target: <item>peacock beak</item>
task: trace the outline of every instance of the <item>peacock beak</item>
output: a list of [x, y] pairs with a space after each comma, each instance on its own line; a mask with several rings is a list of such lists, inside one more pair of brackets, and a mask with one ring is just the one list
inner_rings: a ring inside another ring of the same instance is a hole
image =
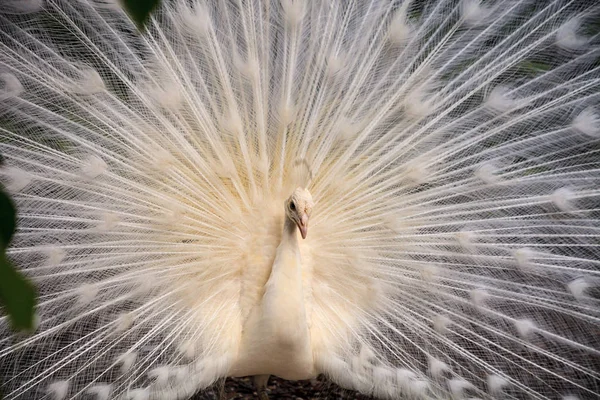
[[308, 227], [308, 216], [307, 214], [303, 214], [300, 220], [297, 224], [300, 231], [301, 235], [303, 239], [306, 239]]

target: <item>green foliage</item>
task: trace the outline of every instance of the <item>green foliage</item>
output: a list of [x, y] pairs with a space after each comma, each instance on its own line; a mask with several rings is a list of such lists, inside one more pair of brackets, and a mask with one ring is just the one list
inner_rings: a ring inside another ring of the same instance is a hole
[[123, 7], [128, 13], [132, 19], [137, 25], [140, 30], [143, 29], [151, 14], [161, 1], [159, 0], [122, 0]]
[[16, 270], [7, 258], [5, 254], [0, 254], [0, 303], [5, 311], [9, 315], [14, 329], [19, 330], [33, 330], [34, 321], [35, 295], [35, 290], [32, 284]]
[[6, 256], [6, 250], [16, 229], [16, 210], [14, 204], [8, 195], [0, 188], [0, 306], [8, 315], [12, 323], [13, 328], [19, 330], [32, 330], [34, 311], [36, 301], [35, 296], [35, 290], [32, 284], [16, 270]]
[[6, 193], [0, 189], [0, 249], [4, 249], [8, 246], [16, 228], [16, 212], [15, 207], [12, 201]]

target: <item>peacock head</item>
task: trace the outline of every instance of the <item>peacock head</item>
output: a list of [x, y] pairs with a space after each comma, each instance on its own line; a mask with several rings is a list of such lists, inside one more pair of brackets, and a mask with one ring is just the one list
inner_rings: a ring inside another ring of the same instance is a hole
[[294, 222], [299, 228], [302, 238], [305, 239], [307, 235], [308, 223], [314, 204], [311, 194], [308, 190], [300, 187], [298, 187], [286, 201], [285, 204], [286, 216]]

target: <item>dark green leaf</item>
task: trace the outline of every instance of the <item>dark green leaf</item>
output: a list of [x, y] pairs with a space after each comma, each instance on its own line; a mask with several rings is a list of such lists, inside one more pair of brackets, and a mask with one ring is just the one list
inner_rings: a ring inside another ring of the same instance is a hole
[[15, 269], [2, 250], [0, 253], [0, 304], [9, 317], [15, 330], [33, 330], [33, 320], [35, 304], [35, 291], [33, 285]]
[[161, 0], [122, 0], [122, 4], [132, 19], [138, 26], [138, 28], [142, 29], [148, 20], [151, 13], [157, 7]]
[[16, 213], [14, 204], [8, 195], [0, 188], [0, 253], [3, 254], [4, 250], [8, 246], [16, 228]]

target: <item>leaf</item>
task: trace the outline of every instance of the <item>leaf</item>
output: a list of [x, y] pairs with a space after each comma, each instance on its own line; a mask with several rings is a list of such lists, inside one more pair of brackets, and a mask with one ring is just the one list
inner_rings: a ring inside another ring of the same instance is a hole
[[139, 29], [143, 29], [149, 17], [153, 10], [157, 7], [161, 0], [122, 0], [123, 6], [132, 19], [137, 25]]
[[32, 284], [16, 270], [7, 258], [3, 250], [0, 254], [0, 304], [8, 315], [15, 330], [33, 330], [35, 301], [35, 290]]
[[8, 195], [0, 188], [0, 253], [4, 254], [4, 249], [8, 246], [16, 228], [16, 212], [14, 204]]
[[16, 270], [7, 258], [5, 252], [16, 229], [16, 209], [13, 202], [0, 186], [0, 305], [8, 315], [12, 323], [14, 329], [20, 330], [24, 329], [31, 330], [33, 327], [33, 319], [35, 303], [35, 290], [32, 284]]

